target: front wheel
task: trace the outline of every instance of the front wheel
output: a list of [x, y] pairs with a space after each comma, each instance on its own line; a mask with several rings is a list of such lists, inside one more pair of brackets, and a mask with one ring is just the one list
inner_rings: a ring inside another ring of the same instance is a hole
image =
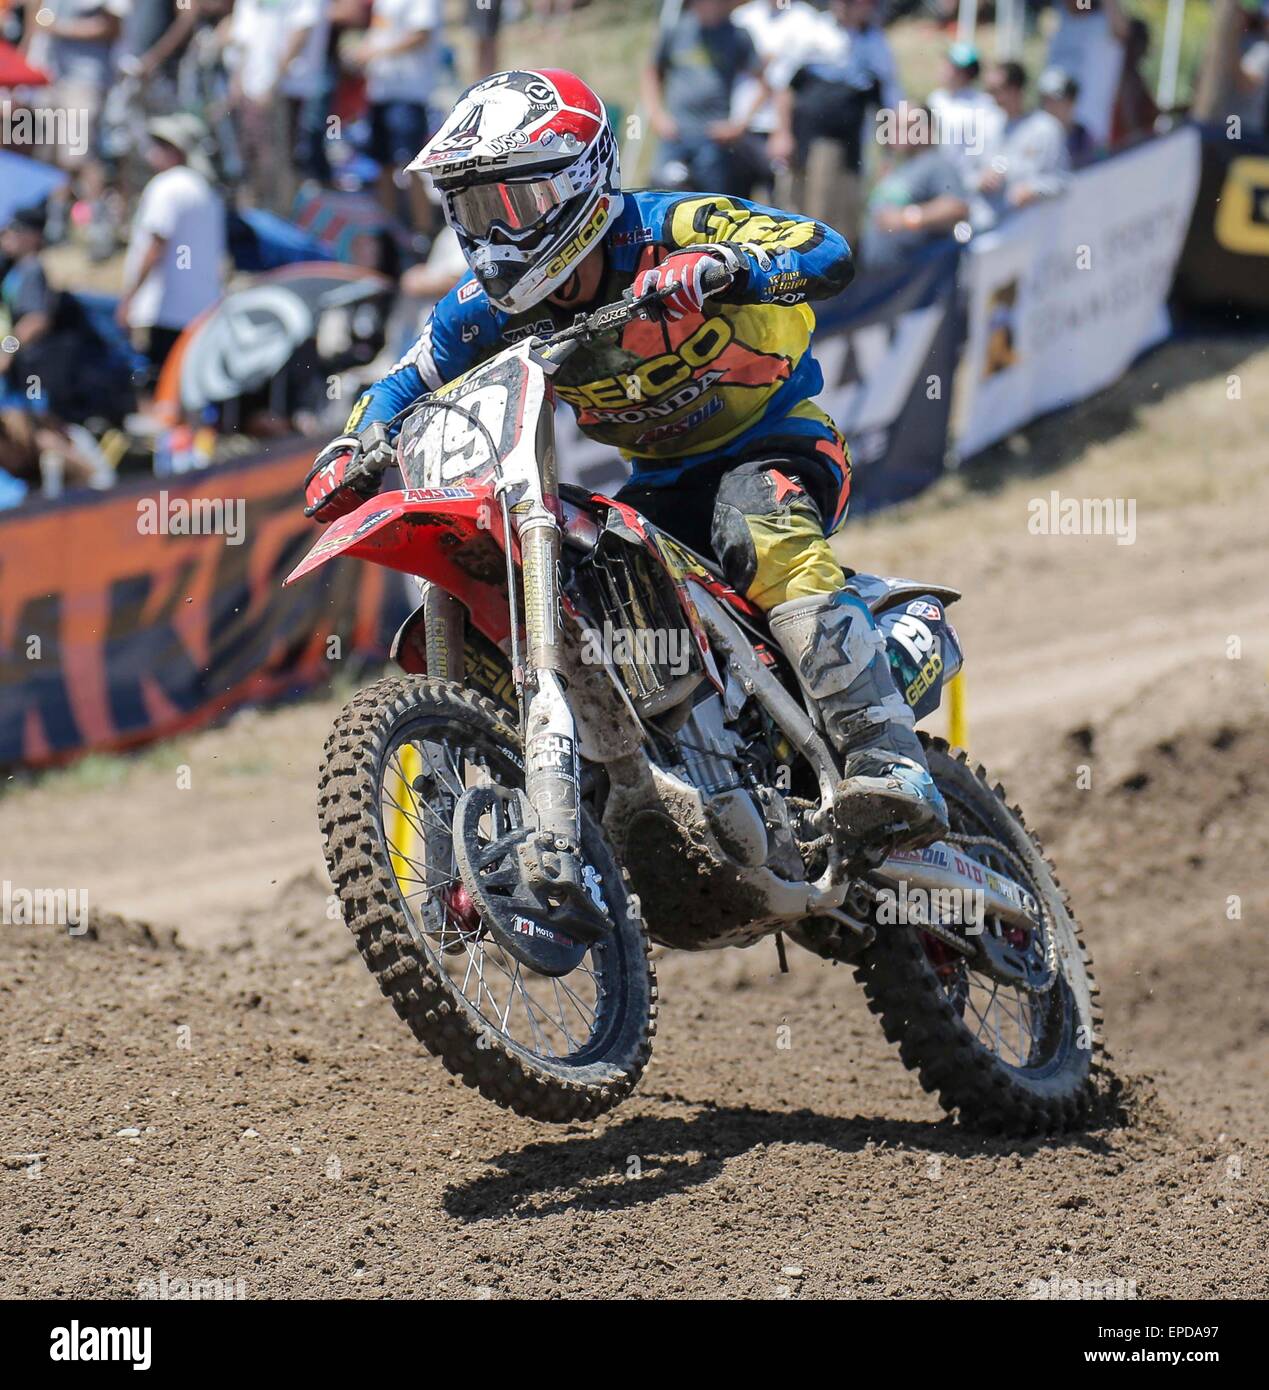
[[[881, 925], [855, 971], [889, 1041], [898, 1044], [903, 1064], [917, 1073], [924, 1088], [971, 1127], [994, 1133], [1059, 1132], [1085, 1124], [1092, 1116], [1101, 1041], [1091, 963], [1066, 900], [1038, 841], [1026, 828], [1020, 809], [1008, 805], [1002, 788], [941, 739], [929, 739], [926, 749], [930, 770], [948, 805], [951, 830], [948, 839], [958, 850], [1022, 884], [1041, 904], [1046, 926], [1018, 945], [1035, 953], [1037, 964], [1051, 963], [1047, 987], [1035, 991], [1003, 984], [974, 969], [975, 962], [915, 925]], [[988, 917], [986, 931], [1017, 931]]]
[[590, 1118], [614, 1106], [634, 1088], [647, 1062], [656, 1020], [656, 987], [646, 932], [625, 877], [595, 820], [584, 812], [582, 845], [590, 891], [602, 899], [615, 926], [562, 978], [536, 975], [498, 946], [463, 885], [452, 843], [453, 811], [462, 793], [475, 785], [524, 786], [518, 732], [495, 704], [455, 684], [422, 678], [386, 678], [360, 692], [341, 713], [326, 744], [318, 796], [329, 873], [361, 953], [383, 992], [420, 1041], [456, 1075], [487, 1098], [531, 1119], [559, 1122]]

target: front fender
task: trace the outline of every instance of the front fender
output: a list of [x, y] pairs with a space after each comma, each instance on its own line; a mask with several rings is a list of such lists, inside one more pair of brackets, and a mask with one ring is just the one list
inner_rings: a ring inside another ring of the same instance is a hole
[[430, 581], [459, 599], [469, 611], [476, 626], [496, 643], [509, 636], [504, 535], [501, 510], [489, 485], [464, 485], [391, 491], [373, 497], [354, 512], [331, 523], [284, 582], [290, 585], [338, 556], [352, 556]]

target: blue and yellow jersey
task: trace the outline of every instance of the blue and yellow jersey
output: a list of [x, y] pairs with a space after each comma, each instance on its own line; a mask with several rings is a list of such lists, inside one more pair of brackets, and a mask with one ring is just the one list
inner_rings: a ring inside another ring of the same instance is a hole
[[[708, 301], [703, 312], [672, 322], [639, 321], [582, 347], [553, 378], [557, 394], [575, 410], [582, 432], [621, 451], [634, 465], [636, 478], [647, 483], [669, 483], [686, 468], [750, 450], [769, 434], [834, 437], [832, 422], [805, 403], [823, 388], [822, 374], [809, 348], [816, 320], [809, 302], [838, 294], [854, 276], [850, 248], [838, 232], [813, 220], [727, 196], [647, 191], [625, 194], [623, 213], [604, 239], [605, 270], [596, 303], [616, 302], [640, 272], [682, 248], [725, 244], [743, 252], [747, 268], [725, 294]], [[516, 316], [495, 308], [470, 272], [436, 307], [419, 339], [398, 365], [359, 400], [348, 423], [351, 431], [394, 417], [410, 403], [528, 335], [547, 333], [570, 324], [576, 311], [544, 303]]]

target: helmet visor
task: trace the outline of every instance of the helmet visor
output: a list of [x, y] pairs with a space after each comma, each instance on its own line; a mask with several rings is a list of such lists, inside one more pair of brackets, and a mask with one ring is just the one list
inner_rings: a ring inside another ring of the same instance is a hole
[[542, 179], [513, 182], [477, 184], [449, 194], [455, 224], [468, 236], [487, 241], [495, 230], [500, 230], [514, 241], [522, 240], [522, 235], [538, 227], [546, 218], [566, 201], [571, 190], [560, 187], [565, 180]]

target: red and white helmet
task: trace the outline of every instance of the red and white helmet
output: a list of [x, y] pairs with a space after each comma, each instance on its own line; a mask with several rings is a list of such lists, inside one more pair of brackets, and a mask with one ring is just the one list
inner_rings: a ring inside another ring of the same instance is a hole
[[449, 225], [454, 228], [466, 257], [491, 302], [511, 314], [526, 311], [564, 283], [622, 212], [618, 152], [603, 103], [587, 84], [573, 74], [559, 70], [515, 71], [496, 74], [467, 89], [436, 135], [407, 168], [433, 178]]

